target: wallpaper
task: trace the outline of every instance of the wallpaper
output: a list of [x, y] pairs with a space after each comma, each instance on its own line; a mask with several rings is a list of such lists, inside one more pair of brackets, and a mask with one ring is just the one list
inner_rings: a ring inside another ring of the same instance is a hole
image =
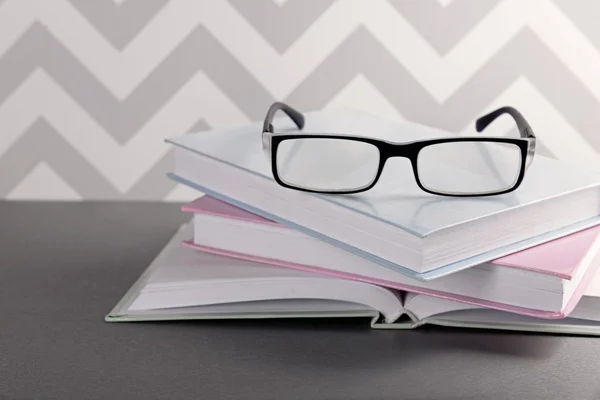
[[600, 127], [600, 1], [590, 0], [228, 0], [0, 0], [0, 197], [7, 199], [114, 200], [148, 200], [185, 201], [198, 194], [165, 178], [172, 159], [171, 149], [162, 139], [215, 127], [227, 127], [261, 119], [273, 100], [286, 101], [303, 111], [349, 106], [392, 118], [437, 126], [461, 134], [473, 133], [473, 119], [494, 107], [510, 104], [526, 115], [539, 138], [541, 153], [585, 167], [599, 167]]

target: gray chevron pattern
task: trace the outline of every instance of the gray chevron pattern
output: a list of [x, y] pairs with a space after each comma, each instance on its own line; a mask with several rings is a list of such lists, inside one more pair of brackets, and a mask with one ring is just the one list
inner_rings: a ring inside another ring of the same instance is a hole
[[[42, 160], [57, 172], [78, 193], [84, 198], [103, 200], [117, 200], [162, 199], [176, 186], [173, 181], [164, 178], [165, 172], [171, 168], [173, 162], [171, 150], [154, 164], [127, 193], [121, 193], [116, 190], [109, 180], [104, 177], [64, 139], [60, 135], [53, 127], [43, 120], [38, 120], [33, 125], [12, 147], [0, 160], [0, 192], [5, 193], [18, 184], [21, 177], [26, 175]], [[204, 121], [200, 120], [187, 132], [198, 132], [211, 128]]]
[[[436, 0], [421, 0], [417, 2], [410, 0], [391, 0], [391, 4], [419, 31], [440, 54], [445, 54], [463, 38], [465, 34], [498, 4], [501, 0], [481, 0], [477, 1], [467, 0], [459, 0], [451, 2], [448, 6], [442, 8]], [[430, 29], [435, 25], [438, 29]]]
[[600, 26], [598, 23], [598, 16], [600, 16], [600, 2], [590, 1], [592, 2], [582, 1], [556, 0], [556, 4], [578, 27], [594, 44], [600, 48]]
[[[268, 105], [275, 100], [287, 101], [305, 111], [347, 104], [368, 109], [380, 105], [396, 117], [460, 132], [470, 129], [472, 121], [493, 105], [510, 102], [524, 108], [540, 138], [539, 153], [596, 168], [600, 146], [600, 33], [595, 16], [600, 15], [600, 6], [595, 0], [528, 0], [529, 8], [516, 0], [453, 0], [448, 5], [436, 0], [374, 0], [368, 3], [357, 0], [289, 0], [280, 4], [274, 0], [215, 0], [207, 3], [188, 0], [44, 0], [46, 7], [30, 7], [17, 0], [0, 0], [0, 198], [21, 198], [21, 187], [28, 186], [27, 198], [70, 197], [59, 185], [51, 196], [46, 189], [32, 190], [36, 168], [42, 164], [82, 199], [183, 200], [184, 193], [164, 176], [171, 166], [171, 150], [157, 145], [162, 138], [262, 118]], [[23, 24], [3, 24], [4, 19], [16, 19]]]
[[[111, 135], [122, 144], [130, 139], [151, 117], [161, 107], [199, 70], [206, 72], [215, 81], [220, 83], [220, 88], [230, 96], [241, 99], [236, 104], [251, 117], [257, 118], [264, 113], [264, 106], [273, 100], [268, 94], [220, 44], [204, 27], [200, 26], [189, 35], [170, 55], [164, 62], [157, 66], [149, 77], [125, 99], [120, 101], [67, 50], [53, 36], [44, 26], [35, 23], [0, 60], [0, 106], [34, 69], [42, 68], [55, 80]], [[211, 57], [198, 57], [197, 54], [211, 54]], [[243, 95], [252, 92], [252, 97]], [[228, 66], [224, 71], [223, 65]]]
[[71, 4], [97, 29], [109, 40], [111, 44], [121, 50], [134, 39], [137, 35], [156, 14], [167, 4], [168, 0], [130, 0], [120, 4], [109, 1], [85, 0], [70, 0]]
[[260, 32], [267, 41], [278, 51], [282, 53], [303, 34], [326, 9], [330, 7], [335, 0], [317, 0], [289, 1], [280, 6], [274, 3], [270, 0], [255, 0], [251, 1], [243, 0], [230, 0], [232, 5], [239, 11], [256, 30]]

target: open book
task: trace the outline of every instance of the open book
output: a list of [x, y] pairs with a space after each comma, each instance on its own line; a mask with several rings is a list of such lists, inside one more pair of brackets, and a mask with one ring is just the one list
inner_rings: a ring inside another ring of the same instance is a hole
[[425, 324], [480, 328], [595, 334], [600, 333], [600, 279], [595, 279], [588, 287], [584, 296], [569, 317], [562, 319], [542, 319], [489, 309], [429, 296], [390, 289], [363, 282], [343, 279], [301, 271], [276, 267], [207, 253], [183, 247], [180, 243], [191, 234], [191, 225], [180, 228], [169, 242], [132, 287], [104, 319], [109, 322], [192, 319], [294, 318], [313, 317], [365, 317], [370, 319], [372, 328], [410, 329]]
[[[399, 160], [390, 161], [375, 187], [366, 192], [350, 195], [325, 195], [303, 192], [282, 187], [274, 180], [268, 160], [263, 152], [261, 138], [261, 122], [246, 126], [188, 134], [166, 140], [175, 148], [175, 164], [171, 178], [200, 191], [261, 216], [296, 229], [415, 279], [430, 280], [596, 225], [600, 222], [600, 176], [597, 172], [585, 171], [560, 161], [536, 155], [520, 187], [514, 192], [492, 197], [458, 198], [430, 195], [418, 187], [412, 170]], [[452, 133], [408, 122], [398, 123], [358, 111], [334, 110], [307, 113], [303, 133], [345, 133], [396, 142], [447, 137]], [[277, 132], [294, 132], [298, 130], [289, 119], [277, 119], [274, 124]], [[443, 171], [449, 174], [457, 167], [449, 160], [443, 160]]]

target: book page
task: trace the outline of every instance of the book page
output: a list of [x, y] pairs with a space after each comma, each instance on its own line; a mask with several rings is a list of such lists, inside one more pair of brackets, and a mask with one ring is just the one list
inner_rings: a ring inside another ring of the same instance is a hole
[[549, 332], [559, 330], [561, 326], [581, 326], [596, 327], [600, 328], [600, 323], [594, 319], [588, 318], [582, 318], [570, 316], [562, 319], [550, 319], [530, 317], [512, 313], [489, 309], [473, 309], [446, 313], [442, 315], [435, 315], [426, 319], [426, 323], [464, 327], [475, 326], [475, 327], [492, 329], [497, 328], [520, 329], [525, 329], [528, 327], [535, 327], [539, 330]]
[[185, 228], [178, 231], [149, 268], [150, 272], [145, 282], [128, 308], [129, 312], [147, 310], [162, 310], [172, 308], [195, 307], [284, 300], [315, 300], [354, 303], [381, 313], [387, 321], [392, 321], [399, 317], [403, 311], [401, 300], [396, 291], [371, 284], [352, 280], [341, 279], [319, 274], [283, 268], [204, 252], [183, 246], [182, 241], [191, 238], [192, 227], [189, 223]]
[[600, 297], [600, 273], [596, 272], [595, 276], [593, 277], [585, 291], [584, 296], [585, 297]]
[[323, 314], [346, 313], [360, 313], [371, 316], [378, 312], [369, 307], [359, 304], [340, 301], [323, 300], [315, 299], [285, 299], [283, 300], [268, 300], [262, 301], [222, 304], [203, 306], [173, 308], [157, 310], [140, 310], [131, 312], [132, 315], [160, 314], [165, 316], [177, 314], [182, 315], [216, 315], [233, 314], [253, 316], [257, 314], [271, 314], [280, 316], [284, 316], [294, 314]]
[[447, 312], [471, 309], [477, 309], [481, 307], [465, 303], [444, 299], [426, 295], [414, 293], [408, 293], [405, 300], [404, 307], [406, 311], [411, 313], [420, 320], [425, 319], [433, 315], [447, 313]]
[[586, 320], [600, 321], [600, 273], [598, 271], [588, 285], [583, 296], [578, 303], [574, 310], [571, 312], [570, 317]]
[[478, 307], [423, 295], [411, 294], [405, 306], [410, 311], [422, 319], [432, 323], [448, 321], [467, 324], [471, 323], [490, 324], [513, 324], [524, 325], [549, 326], [588, 324], [600, 321], [600, 273], [597, 273], [589, 283], [584, 295], [566, 319], [550, 319], [531, 317], [508, 312]]

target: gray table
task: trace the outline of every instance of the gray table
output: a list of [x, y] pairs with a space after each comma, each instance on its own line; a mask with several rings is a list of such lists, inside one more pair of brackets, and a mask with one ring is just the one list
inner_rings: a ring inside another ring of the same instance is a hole
[[556, 398], [599, 399], [600, 395], [600, 338], [429, 329], [412, 332], [368, 330], [366, 321], [228, 321], [106, 324], [102, 319], [128, 289], [185, 218], [175, 204], [61, 203], [0, 203], [0, 399], [185, 399], [189, 398], [326, 399], [547, 399]]

